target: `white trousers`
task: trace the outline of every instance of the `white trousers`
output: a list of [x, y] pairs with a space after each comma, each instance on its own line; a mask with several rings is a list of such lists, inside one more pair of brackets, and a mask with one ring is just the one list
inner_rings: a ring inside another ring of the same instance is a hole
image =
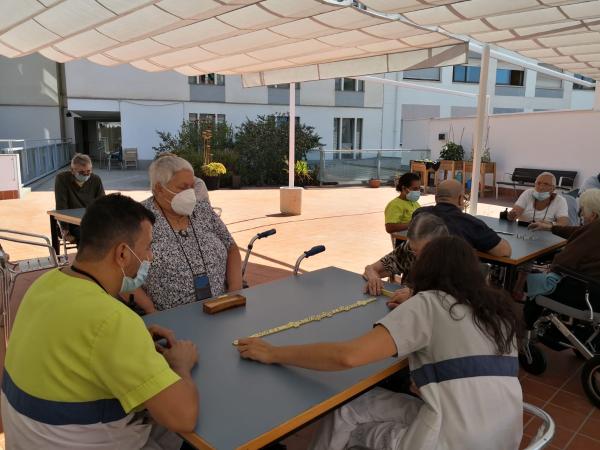
[[408, 428], [415, 419], [423, 403], [422, 400], [405, 394], [397, 393], [380, 388], [375, 388], [327, 415], [322, 421], [321, 427], [312, 441], [310, 449], [315, 450], [342, 450], [348, 448], [361, 448], [383, 450], [395, 450], [400, 447], [400, 443]]

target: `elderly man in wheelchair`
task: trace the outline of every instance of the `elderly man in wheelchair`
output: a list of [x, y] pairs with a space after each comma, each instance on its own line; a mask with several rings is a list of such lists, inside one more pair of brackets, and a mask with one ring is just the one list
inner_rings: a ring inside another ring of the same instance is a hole
[[600, 189], [592, 189], [585, 192], [580, 199], [582, 226], [573, 227], [544, 224], [536, 224], [537, 228], [550, 230], [554, 233], [567, 239], [567, 243], [562, 252], [556, 255], [547, 273], [529, 274], [527, 281], [527, 290], [528, 298], [524, 310], [524, 316], [528, 331], [520, 359], [522, 368], [530, 373], [541, 374], [546, 368], [545, 356], [533, 342], [538, 341], [555, 350], [572, 349], [587, 360], [582, 370], [581, 379], [584, 390], [592, 403], [600, 408]]

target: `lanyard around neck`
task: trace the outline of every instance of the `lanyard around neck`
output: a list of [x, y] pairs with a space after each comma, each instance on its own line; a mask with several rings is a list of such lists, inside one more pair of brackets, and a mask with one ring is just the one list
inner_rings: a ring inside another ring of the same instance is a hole
[[78, 268], [72, 264], [71, 269], [72, 271], [89, 278], [105, 291], [108, 295], [108, 292], [104, 287], [98, 280], [98, 279], [88, 272]]
[[[179, 245], [182, 252], [192, 274], [192, 277], [194, 274], [194, 270], [192, 265], [178, 236], [173, 227], [170, 223], [163, 210], [161, 206], [157, 204], [157, 205], [170, 228], [175, 239]], [[189, 220], [190, 227], [194, 236], [200, 255], [204, 268], [205, 272], [208, 272], [208, 268], [206, 265], [203, 255], [202, 249], [199, 242], [192, 219], [196, 216], [193, 213]]]

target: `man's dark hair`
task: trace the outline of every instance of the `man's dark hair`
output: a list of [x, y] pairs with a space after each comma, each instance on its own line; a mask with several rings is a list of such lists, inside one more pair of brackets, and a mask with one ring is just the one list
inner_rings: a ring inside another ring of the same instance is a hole
[[396, 186], [396, 191], [401, 192], [403, 187], [410, 188], [411, 184], [415, 181], [419, 181], [420, 179], [419, 175], [415, 173], [409, 172], [408, 172], [404, 174], [398, 179]]
[[108, 251], [120, 242], [125, 242], [132, 247], [141, 229], [142, 222], [147, 220], [154, 225], [155, 215], [141, 204], [129, 197], [119, 194], [111, 194], [95, 200], [87, 209], [81, 221], [81, 236], [77, 255], [81, 259], [104, 257]]

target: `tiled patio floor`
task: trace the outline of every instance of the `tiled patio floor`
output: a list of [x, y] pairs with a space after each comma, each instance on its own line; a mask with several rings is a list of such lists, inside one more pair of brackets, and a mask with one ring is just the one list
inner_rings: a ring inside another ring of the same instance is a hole
[[[379, 189], [350, 188], [307, 189], [303, 195], [303, 215], [295, 217], [283, 217], [279, 215], [279, 194], [277, 189], [245, 189], [240, 191], [224, 190], [211, 192], [212, 204], [223, 208], [222, 218], [240, 246], [244, 247], [253, 235], [265, 229], [277, 228], [277, 235], [256, 242], [248, 270], [248, 281], [254, 285], [288, 276], [299, 253], [317, 244], [326, 244], [326, 252], [304, 261], [302, 268], [308, 271], [332, 265], [358, 272], [391, 249], [390, 240], [383, 227], [383, 210], [386, 204], [396, 194], [392, 188], [384, 187]], [[600, 413], [585, 397], [579, 379], [582, 362], [569, 351], [557, 352], [542, 347], [548, 359], [548, 369], [541, 377], [522, 373], [521, 380], [526, 401], [543, 408], [553, 416], [557, 424], [557, 434], [550, 448], [600, 450]], [[23, 199], [0, 202], [0, 228], [21, 229], [48, 235], [48, 219], [45, 211], [54, 208], [51, 181], [47, 183]], [[132, 172], [127, 176], [134, 181], [135, 186], [128, 186], [113, 172], [106, 188], [120, 190], [138, 200], [148, 197], [150, 193], [142, 189], [144, 177], [143, 172]], [[287, 438], [285, 442], [290, 450], [305, 449], [314, 431], [314, 424]], [[479, 214], [496, 216], [507, 202], [480, 203]], [[14, 301], [15, 307], [34, 275], [22, 278], [15, 290]], [[9, 246], [7, 250], [16, 258], [32, 257], [30, 249]], [[537, 423], [525, 415], [525, 441], [534, 435]], [[433, 204], [433, 196], [425, 196], [421, 204]], [[0, 350], [0, 361], [4, 351]]]

